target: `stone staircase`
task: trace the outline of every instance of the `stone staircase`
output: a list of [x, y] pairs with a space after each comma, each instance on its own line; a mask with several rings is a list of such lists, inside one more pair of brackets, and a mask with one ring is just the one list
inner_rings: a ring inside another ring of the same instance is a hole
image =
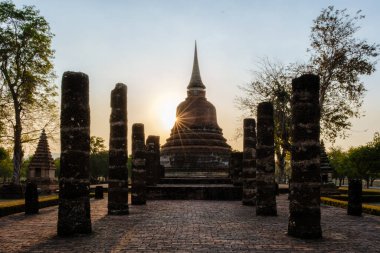
[[241, 200], [242, 194], [242, 187], [233, 185], [230, 178], [222, 177], [167, 177], [161, 179], [159, 183], [155, 186], [147, 186], [147, 196], [148, 200], [164, 200], [168, 199], [173, 200]]

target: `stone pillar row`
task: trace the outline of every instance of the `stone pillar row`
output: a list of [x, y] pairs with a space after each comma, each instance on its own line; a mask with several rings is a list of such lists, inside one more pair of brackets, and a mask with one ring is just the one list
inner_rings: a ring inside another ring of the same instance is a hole
[[[87, 75], [79, 72], [64, 72], [62, 79], [61, 122], [61, 166], [59, 184], [59, 202], [57, 232], [61, 237], [78, 233], [92, 233], [89, 193], [90, 121], [89, 96], [89, 81]], [[290, 185], [290, 211], [288, 227], [288, 234], [299, 238], [318, 238], [322, 236], [320, 221], [320, 151], [319, 137], [320, 133], [319, 84], [318, 76], [308, 74], [292, 80], [292, 91], [292, 175]], [[274, 175], [274, 140], [273, 107], [271, 103], [260, 103], [258, 109], [258, 117], [257, 156], [256, 158], [256, 146], [255, 119], [244, 119], [243, 185], [243, 204], [257, 206], [256, 215], [276, 215], [276, 209]], [[127, 87], [123, 84], [117, 84], [111, 95], [111, 103], [112, 111], [110, 121], [111, 126], [110, 141], [110, 155], [109, 174], [110, 180], [108, 214], [128, 214], [127, 136], [127, 115], [126, 102]], [[132, 204], [146, 204], [146, 183], [153, 184], [158, 183], [159, 173], [159, 136], [149, 136], [145, 145], [144, 124], [138, 123], [132, 126]], [[360, 195], [361, 185], [354, 180], [350, 180], [350, 196]], [[352, 199], [349, 213], [357, 215], [362, 212], [356, 207], [361, 200]], [[35, 186], [30, 185], [28, 191], [28, 201], [35, 203]]]
[[[319, 98], [319, 76], [308, 74], [292, 80], [292, 89], [291, 111], [292, 115], [292, 139], [291, 160], [292, 172], [290, 184], [288, 234], [300, 238], [321, 238], [322, 234], [320, 221], [321, 217], [320, 208], [320, 115]], [[269, 102], [264, 102], [259, 104], [257, 111], [257, 148], [254, 130], [254, 119], [244, 119], [243, 184], [243, 204], [251, 203], [253, 198], [256, 198], [256, 215], [276, 215], [276, 189], [274, 177], [274, 134], [273, 105]], [[361, 215], [361, 202], [360, 198], [361, 184], [360, 180], [351, 179], [349, 190], [349, 204], [348, 213], [352, 215]], [[256, 159], [256, 164], [250, 160], [248, 159]], [[256, 181], [252, 180], [254, 176]]]
[[272, 103], [268, 102], [263, 102], [258, 105], [257, 114], [257, 138], [256, 135], [256, 124], [255, 119], [251, 118], [244, 119], [244, 135], [243, 168], [243, 190], [242, 203], [245, 205], [256, 205], [256, 215], [271, 216], [277, 215], [276, 200], [276, 189], [274, 173], [275, 172], [274, 161], [274, 132], [273, 109]]
[[[91, 221], [89, 195], [90, 187], [89, 174], [90, 140], [89, 78], [86, 74], [78, 72], [64, 72], [62, 79], [61, 124], [61, 167], [59, 179], [59, 204], [57, 232], [61, 236], [67, 236], [78, 233], [92, 233]], [[108, 213], [112, 215], [128, 214], [128, 176], [127, 163], [128, 159], [127, 148], [127, 85], [118, 83], [111, 93], [111, 103], [109, 157], [109, 178]], [[132, 130], [132, 204], [146, 204], [146, 166], [149, 173], [149, 184], [153, 185], [157, 183], [161, 175], [159, 160], [160, 156], [159, 136], [149, 136], [145, 145], [144, 124], [134, 124]], [[29, 184], [27, 193], [27, 213], [38, 213], [38, 197], [36, 193], [36, 186]], [[97, 199], [102, 198], [103, 189], [97, 187]]]

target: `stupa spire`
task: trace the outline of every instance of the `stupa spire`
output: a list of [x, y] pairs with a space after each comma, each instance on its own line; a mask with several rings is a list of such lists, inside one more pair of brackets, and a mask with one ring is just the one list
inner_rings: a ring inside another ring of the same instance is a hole
[[197, 53], [197, 45], [195, 40], [195, 48], [194, 55], [193, 68], [191, 77], [189, 85], [186, 87], [189, 89], [204, 89], [206, 88], [201, 79], [200, 73], [198, 60]]

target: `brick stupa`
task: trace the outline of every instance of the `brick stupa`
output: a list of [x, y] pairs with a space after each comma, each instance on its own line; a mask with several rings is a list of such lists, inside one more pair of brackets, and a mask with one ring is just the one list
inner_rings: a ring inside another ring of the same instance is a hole
[[228, 170], [231, 148], [227, 143], [217, 122], [216, 109], [205, 97], [206, 92], [206, 88], [201, 79], [199, 68], [197, 53], [197, 47], [195, 44], [195, 49], [193, 67], [190, 83], [187, 87], [187, 99], [178, 105], [176, 113], [176, 121], [171, 131], [171, 135], [166, 141], [161, 150], [161, 163], [165, 168], [165, 177], [183, 177], [189, 176], [191, 177], [228, 176]]
[[45, 130], [43, 130], [40, 137], [37, 148], [33, 157], [32, 158], [30, 163], [28, 167], [28, 180], [33, 182], [37, 184], [38, 188], [45, 192], [50, 192], [58, 189], [57, 181], [55, 175], [56, 168], [49, 147]]

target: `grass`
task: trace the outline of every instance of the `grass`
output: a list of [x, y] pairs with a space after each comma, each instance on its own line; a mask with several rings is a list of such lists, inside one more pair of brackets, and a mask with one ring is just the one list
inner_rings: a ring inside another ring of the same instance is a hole
[[[12, 214], [23, 212], [25, 211], [25, 201], [24, 199], [21, 199], [17, 200], [12, 200], [0, 202], [0, 217], [1, 217]], [[58, 195], [50, 195], [48, 196], [43, 196], [39, 197], [39, 208], [41, 208], [58, 205]], [[90, 198], [94, 197], [94, 193], [90, 193]]]
[[[369, 189], [363, 188], [362, 191], [363, 195], [380, 195], [380, 189]], [[346, 193], [346, 195], [348, 191], [348, 187], [339, 187], [339, 191], [343, 193]]]
[[[19, 199], [17, 200], [12, 200], [0, 202], [0, 208], [16, 206], [23, 205], [25, 204], [25, 200], [23, 199]], [[58, 199], [58, 195], [50, 195], [48, 196], [43, 196], [39, 197], [39, 202], [43, 202], [47, 201], [56, 200]]]

